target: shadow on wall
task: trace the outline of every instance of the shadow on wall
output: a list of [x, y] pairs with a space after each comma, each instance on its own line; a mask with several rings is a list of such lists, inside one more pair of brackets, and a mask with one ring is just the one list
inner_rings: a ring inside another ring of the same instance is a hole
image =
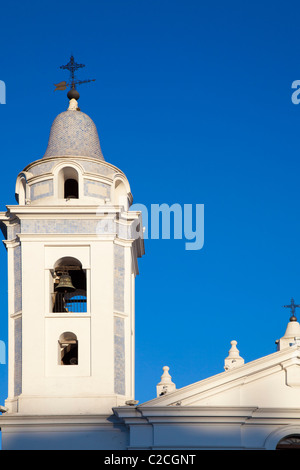
[[147, 450], [152, 449], [160, 449], [176, 451], [181, 450], [189, 451], [194, 450], [223, 450], [227, 449], [234, 450], [257, 450], [261, 449], [274, 450], [300, 450], [300, 434], [288, 434], [288, 429], [293, 430], [290, 426], [273, 431], [267, 437], [265, 427], [257, 427], [255, 433], [242, 432], [243, 425], [239, 423], [231, 423], [227, 426], [222, 423], [186, 423], [184, 421], [165, 424], [163, 417], [161, 423], [151, 424], [142, 423], [130, 426], [130, 430], [124, 425], [118, 423], [116, 417], [112, 416], [107, 419], [88, 417], [79, 417], [80, 424], [74, 416], [73, 425], [62, 418], [53, 418], [53, 424], [49, 424], [49, 431], [45, 430], [45, 425], [41, 424], [41, 428], [23, 425], [18, 432], [2, 432], [3, 441], [2, 446], [3, 450], [126, 450], [130, 444], [131, 449]]
[[89, 424], [89, 418], [87, 417], [86, 423], [80, 425], [76, 425], [76, 416], [73, 424], [67, 423], [58, 425], [55, 432], [51, 423], [47, 432], [45, 426], [41, 425], [44, 430], [39, 430], [36, 426], [34, 431], [30, 428], [23, 427], [18, 433], [2, 431], [2, 450], [95, 450], [99, 449], [106, 450], [126, 450], [129, 444], [129, 439], [128, 431], [125, 425], [121, 425], [110, 422], [110, 417], [104, 425], [103, 423], [98, 424], [93, 420], [93, 424]]

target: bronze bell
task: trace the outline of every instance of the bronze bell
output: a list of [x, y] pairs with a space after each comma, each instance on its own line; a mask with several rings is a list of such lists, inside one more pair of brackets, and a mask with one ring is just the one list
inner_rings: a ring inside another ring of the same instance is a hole
[[70, 275], [66, 273], [67, 274], [62, 274], [60, 278], [59, 283], [56, 288], [57, 291], [64, 292], [70, 292], [74, 290], [75, 290], [75, 288], [72, 283], [71, 277]]

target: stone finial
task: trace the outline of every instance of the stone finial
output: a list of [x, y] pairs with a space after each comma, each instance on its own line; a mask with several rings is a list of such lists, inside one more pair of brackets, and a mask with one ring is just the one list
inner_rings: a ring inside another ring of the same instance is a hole
[[231, 349], [229, 350], [229, 354], [227, 358], [225, 359], [225, 363], [224, 367], [225, 371], [232, 370], [230, 369], [236, 368], [244, 364], [244, 359], [239, 355], [239, 351], [236, 346], [237, 345], [237, 341], [232, 340], [234, 341], [231, 341]]
[[282, 350], [289, 347], [297, 345], [298, 347], [300, 344], [300, 326], [299, 322], [294, 320], [295, 319], [289, 320], [284, 336], [280, 338], [280, 339], [276, 341], [277, 345], [277, 351]]
[[68, 110], [77, 110], [78, 108], [78, 103], [76, 99], [72, 98], [71, 100], [70, 98]]
[[162, 374], [160, 383], [157, 384], [157, 397], [162, 396], [168, 393], [172, 392], [176, 390], [176, 386], [172, 381], [172, 379], [168, 371], [169, 371], [169, 367], [164, 365], [163, 370], [163, 374]]
[[284, 336], [274, 342], [277, 344], [277, 350], [279, 351], [286, 348], [297, 345], [298, 348], [300, 345], [300, 325], [295, 315], [296, 308], [300, 308], [299, 304], [296, 305], [292, 297], [290, 305], [284, 305], [283, 308], [289, 308], [291, 312], [291, 316], [288, 323]]

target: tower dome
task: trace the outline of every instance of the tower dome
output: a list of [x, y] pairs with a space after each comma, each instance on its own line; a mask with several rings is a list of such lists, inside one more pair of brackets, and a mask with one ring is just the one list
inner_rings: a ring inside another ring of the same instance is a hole
[[104, 158], [101, 150], [99, 138], [96, 126], [90, 117], [79, 110], [77, 102], [74, 98], [70, 100], [70, 104], [68, 110], [61, 113], [57, 116], [53, 122], [50, 133], [47, 149], [43, 158], [69, 156], [84, 156], [104, 160]]

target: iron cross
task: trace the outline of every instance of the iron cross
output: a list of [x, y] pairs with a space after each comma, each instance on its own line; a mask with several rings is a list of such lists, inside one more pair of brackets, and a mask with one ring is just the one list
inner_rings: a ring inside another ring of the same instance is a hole
[[70, 60], [66, 65], [64, 65], [60, 66], [61, 69], [65, 69], [69, 71], [70, 73], [70, 84], [65, 81], [55, 84], [55, 90], [65, 90], [68, 85], [72, 89], [76, 89], [76, 85], [80, 85], [81, 84], [90, 82], [95, 81], [95, 79], [81, 80], [77, 80], [75, 74], [76, 71], [80, 68], [82, 68], [86, 66], [83, 64], [76, 63], [73, 55], [71, 55]]
[[289, 305], [285, 305], [282, 307], [286, 308], [290, 308], [292, 315], [290, 319], [291, 320], [295, 321], [296, 320], [295, 313], [296, 308], [300, 308], [300, 305], [296, 305], [293, 298], [291, 300], [291, 304]]

